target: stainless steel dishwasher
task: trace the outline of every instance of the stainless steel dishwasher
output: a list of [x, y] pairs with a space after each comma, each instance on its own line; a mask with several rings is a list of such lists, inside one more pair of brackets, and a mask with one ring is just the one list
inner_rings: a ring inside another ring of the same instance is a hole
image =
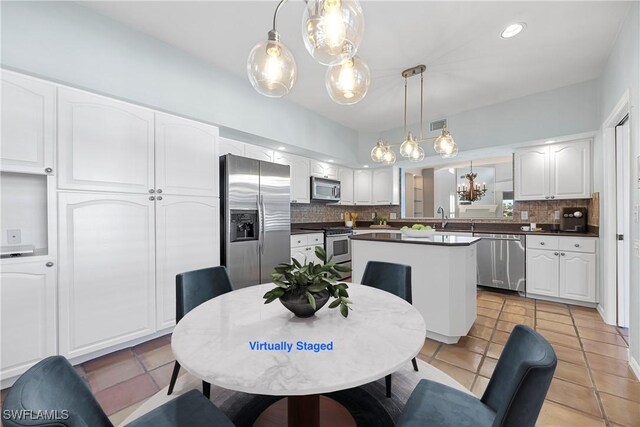
[[477, 285], [514, 291], [524, 294], [526, 290], [525, 265], [525, 235], [492, 234], [474, 233], [475, 237], [482, 238], [477, 247], [478, 277]]

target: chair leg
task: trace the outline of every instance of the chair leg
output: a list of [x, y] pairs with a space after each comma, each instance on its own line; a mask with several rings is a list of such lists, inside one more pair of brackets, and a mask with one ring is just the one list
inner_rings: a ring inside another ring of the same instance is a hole
[[389, 398], [391, 397], [391, 386], [392, 374], [390, 374], [385, 377], [386, 391], [386, 397]]
[[416, 372], [419, 371], [417, 363], [416, 358], [413, 358], [412, 361], [413, 367]]
[[203, 392], [204, 396], [208, 399], [210, 399], [210, 383], [204, 381], [202, 382], [203, 386]]
[[180, 364], [176, 361], [174, 365], [174, 366], [167, 394], [170, 395], [172, 394], [174, 388], [180, 369]]

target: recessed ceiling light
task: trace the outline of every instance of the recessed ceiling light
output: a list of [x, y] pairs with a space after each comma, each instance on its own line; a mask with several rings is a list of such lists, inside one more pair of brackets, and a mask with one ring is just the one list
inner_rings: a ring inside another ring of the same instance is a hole
[[327, 161], [333, 163], [334, 161], [335, 160], [331, 159]]
[[549, 140], [545, 141], [545, 144], [555, 143], [557, 141], [555, 140]]
[[516, 23], [508, 25], [502, 32], [501, 35], [502, 38], [510, 38], [515, 36], [521, 32], [525, 29], [526, 25], [525, 23]]
[[364, 168], [369, 168], [369, 165], [363, 165]]
[[286, 147], [282, 146], [280, 146], [276, 149], [283, 151], [286, 150]]

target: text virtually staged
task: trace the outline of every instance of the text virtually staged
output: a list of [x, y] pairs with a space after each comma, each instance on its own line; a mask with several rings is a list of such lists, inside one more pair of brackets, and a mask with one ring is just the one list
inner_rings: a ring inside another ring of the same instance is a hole
[[[286, 341], [275, 342], [259, 341], [249, 341], [249, 347], [251, 351], [272, 351], [291, 352], [294, 348], [294, 343]], [[318, 343], [302, 341], [295, 341], [295, 351], [311, 351], [315, 352], [326, 351], [334, 351], [334, 343], [331, 341], [324, 343]]]

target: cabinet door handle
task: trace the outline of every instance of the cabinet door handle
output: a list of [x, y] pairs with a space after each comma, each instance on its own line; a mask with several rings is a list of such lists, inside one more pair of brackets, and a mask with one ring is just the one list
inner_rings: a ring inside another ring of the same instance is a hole
[[560, 254], [558, 252], [554, 252], [554, 255], [557, 256]]
[[545, 196], [545, 199], [549, 199], [549, 196]]
[[574, 247], [578, 248], [579, 246], [580, 248], [580, 245], [576, 243], [575, 245], [574, 243]]
[[545, 244], [545, 242], [539, 242], [541, 243], [539, 244], [544, 246]]
[[155, 199], [155, 197], [153, 196], [149, 196], [149, 200], [152, 201], [156, 200]]
[[555, 196], [550, 196], [551, 199], [555, 199]]
[[154, 194], [155, 192], [155, 190], [154, 189], [150, 189], [147, 191], [151, 194]]
[[565, 253], [561, 253], [561, 256], [565, 256]]
[[164, 191], [161, 189], [157, 189], [156, 193], [157, 192], [159, 194], [160, 194]]
[[46, 267], [50, 267], [54, 266], [54, 263], [52, 262], [48, 262], [44, 265], [46, 265]]
[[157, 196], [156, 200], [160, 200], [159, 201], [163, 199], [163, 197], [161, 196]]
[[53, 169], [49, 167], [48, 167], [44, 169], [45, 172], [49, 174], [53, 173]]

